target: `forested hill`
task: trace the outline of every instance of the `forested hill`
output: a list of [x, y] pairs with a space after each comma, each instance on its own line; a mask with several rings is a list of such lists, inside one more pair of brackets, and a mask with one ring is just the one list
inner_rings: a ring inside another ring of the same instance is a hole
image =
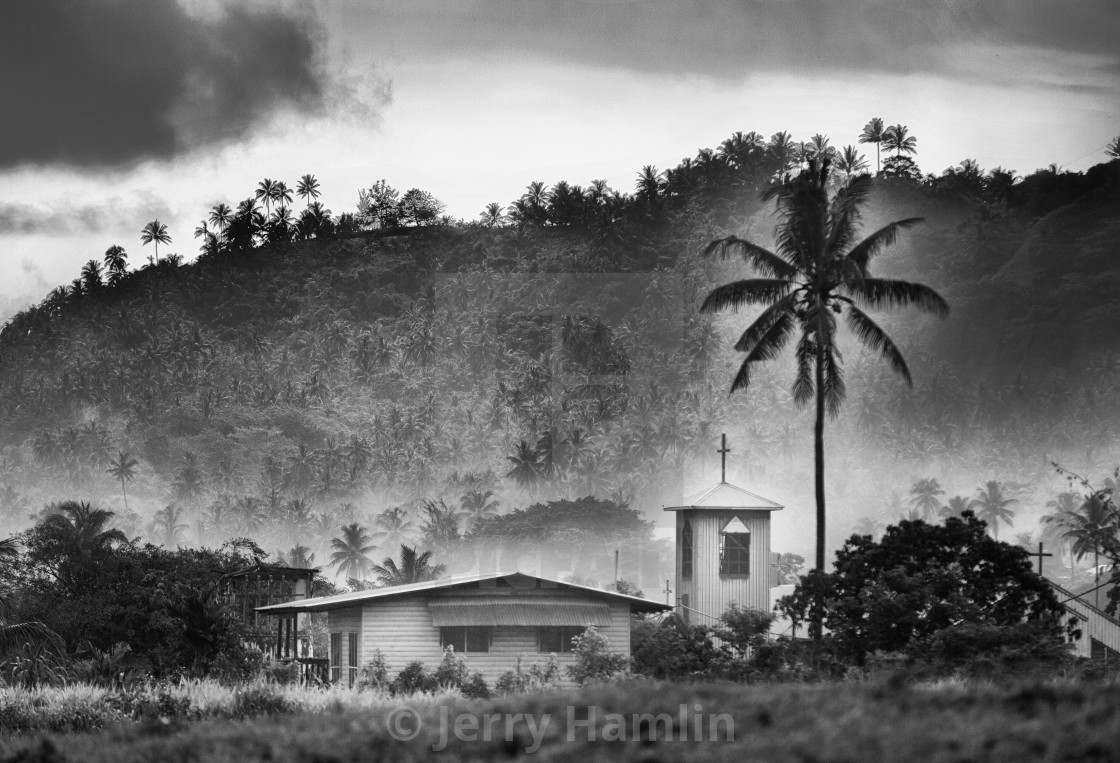
[[[386, 508], [419, 534], [422, 501], [442, 499], [456, 507], [497, 501], [502, 512], [544, 497], [615, 496], [649, 513], [712, 476], [714, 441], [726, 430], [736, 446], [732, 475], [795, 506], [809, 503], [809, 421], [791, 404], [792, 358], [772, 363], [750, 395], [726, 395], [736, 359], [731, 347], [747, 316], [700, 317], [696, 309], [709, 287], [730, 277], [735, 268], [699, 258], [705, 243], [732, 231], [769, 245], [774, 218], [758, 196], [774, 173], [797, 166], [796, 152], [740, 135], [666, 172], [644, 168], [633, 193], [615, 193], [603, 185], [533, 184], [507, 211], [494, 204], [482, 221], [468, 224], [415, 213], [390, 216], [373, 193], [356, 215], [279, 225], [248, 205], [203, 235], [203, 255], [189, 264], [174, 255], [132, 271], [118, 252], [106, 271], [94, 260], [76, 281], [9, 321], [0, 337], [0, 509], [7, 530], [21, 527], [49, 501], [78, 497], [115, 509], [127, 531], [163, 542], [217, 542], [234, 534], [256, 536], [274, 548], [303, 544], [322, 554], [344, 521], [375, 523]], [[1080, 174], [1043, 170], [1022, 179], [967, 163], [934, 177], [897, 161], [877, 180], [865, 227], [916, 214], [928, 220], [873, 263], [874, 271], [933, 285], [949, 300], [954, 314], [943, 324], [903, 312], [883, 320], [913, 364], [915, 388], [909, 391], [877, 361], [848, 346], [848, 403], [829, 433], [837, 536], [862, 516], [888, 516], [914, 477], [937, 474], [951, 492], [972, 492], [982, 477], [1018, 483], [1024, 503], [1045, 501], [1054, 484], [1047, 460], [1062, 458], [1088, 470], [1115, 466], [1120, 354], [1120, 160]], [[790, 513], [793, 528], [809, 527], [807, 510]]]

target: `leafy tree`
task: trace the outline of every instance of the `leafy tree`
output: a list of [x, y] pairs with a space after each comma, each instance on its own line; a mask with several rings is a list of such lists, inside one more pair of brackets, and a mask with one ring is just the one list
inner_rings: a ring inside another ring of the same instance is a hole
[[381, 228], [394, 228], [399, 224], [399, 192], [382, 179], [377, 181], [367, 190], [359, 190], [358, 220], [364, 227]]
[[989, 480], [978, 490], [974, 505], [976, 516], [989, 524], [994, 538], [998, 539], [1000, 521], [1009, 526], [1013, 525], [1013, 519], [1016, 512], [1009, 507], [1018, 503], [1017, 499], [1006, 497], [1003, 492], [1003, 486], [999, 481]]
[[447, 568], [442, 564], [431, 565], [432, 550], [417, 553], [417, 549], [401, 544], [399, 561], [387, 556], [380, 565], [373, 565], [372, 570], [376, 575], [380, 585], [385, 587], [437, 580], [445, 574]]
[[872, 143], [876, 145], [877, 174], [881, 171], [880, 154], [880, 148], [884, 138], [884, 123], [881, 117], [874, 117], [864, 126], [863, 130], [858, 139], [859, 143]]
[[121, 487], [125, 510], [128, 511], [127, 501], [126, 482], [130, 482], [135, 478], [136, 468], [139, 464], [137, 460], [131, 457], [129, 453], [125, 451], [119, 451], [117, 459], [111, 460], [107, 472], [120, 483]]
[[862, 343], [880, 354], [909, 385], [913, 385], [908, 365], [893, 341], [859, 306], [877, 307], [914, 306], [945, 318], [949, 307], [937, 292], [919, 283], [872, 277], [869, 267], [872, 257], [897, 239], [899, 232], [920, 222], [920, 217], [891, 222], [857, 243], [861, 207], [867, 202], [872, 179], [864, 174], [848, 181], [831, 200], [826, 190], [828, 166], [814, 164], [795, 179], [766, 191], [763, 200], [776, 199], [781, 220], [776, 234], [777, 254], [733, 235], [710, 243], [704, 254], [726, 257], [736, 253], [765, 277], [740, 280], [713, 290], [701, 305], [701, 313], [754, 304], [767, 305], [734, 347], [746, 355], [732, 384], [732, 392], [750, 387], [752, 366], [775, 358], [797, 333], [797, 376], [793, 386], [793, 399], [800, 407], [816, 397], [816, 418], [814, 438], [817, 516], [816, 567], [823, 571], [825, 560], [824, 426], [826, 409], [832, 418], [839, 414], [846, 392], [836, 342], [837, 314], [845, 314], [849, 327]]
[[158, 260], [158, 248], [159, 244], [171, 244], [171, 238], [168, 233], [166, 225], [162, 224], [157, 218], [145, 225], [141, 232], [141, 241], [143, 246], [153, 242], [155, 249], [155, 259]]
[[368, 554], [375, 549], [367, 529], [356, 522], [341, 528], [342, 535], [331, 540], [332, 551], [330, 564], [336, 567], [336, 578], [364, 580], [369, 571], [374, 568]]
[[1013, 627], [1028, 619], [1046, 627], [1045, 636], [1059, 645], [1063, 639], [1060, 623], [1063, 611], [1048, 583], [1034, 573], [1026, 550], [997, 541], [987, 535], [985, 524], [968, 511], [962, 518], [950, 518], [942, 525], [930, 525], [920, 521], [904, 521], [888, 527], [882, 539], [877, 542], [866, 536], [852, 536], [837, 555], [834, 571], [828, 574], [814, 569], [800, 582], [792, 595], [780, 599], [777, 609], [796, 623], [811, 622], [810, 628], [827, 627], [828, 639], [841, 657], [861, 666], [871, 651], [900, 652], [911, 650], [943, 630], [965, 624]]
[[922, 179], [922, 173], [913, 159], [907, 156], [892, 156], [884, 161], [881, 175], [885, 177], [899, 178], [914, 183], [920, 183]]
[[398, 219], [405, 225], [424, 226], [436, 221], [445, 208], [445, 205], [428, 192], [413, 188], [406, 192], [400, 200], [398, 206]]

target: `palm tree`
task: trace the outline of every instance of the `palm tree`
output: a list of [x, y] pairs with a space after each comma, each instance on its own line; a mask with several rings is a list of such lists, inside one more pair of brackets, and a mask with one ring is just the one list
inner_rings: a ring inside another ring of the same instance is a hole
[[394, 507], [383, 511], [376, 517], [377, 541], [383, 547], [391, 547], [399, 545], [410, 539], [413, 532], [413, 521], [409, 519], [405, 510], [400, 507]]
[[989, 480], [977, 492], [975, 507], [977, 518], [987, 522], [992, 531], [994, 538], [998, 540], [998, 528], [1000, 521], [1012, 527], [1015, 512], [1008, 507], [1012, 505], [1018, 503], [1017, 499], [1005, 497], [1003, 493], [1003, 485], [995, 480]]
[[481, 214], [481, 219], [484, 225], [489, 228], [500, 227], [505, 218], [504, 207], [496, 202], [490, 202]]
[[273, 203], [285, 206], [291, 204], [293, 200], [292, 193], [284, 181], [276, 181], [273, 186], [272, 199]]
[[493, 499], [493, 491], [473, 490], [461, 496], [460, 505], [463, 513], [467, 519], [467, 533], [472, 529], [477, 522], [498, 515], [499, 500]]
[[419, 554], [414, 548], [401, 544], [399, 564], [390, 557], [385, 558], [381, 565], [373, 565], [372, 570], [377, 576], [379, 584], [384, 587], [402, 585], [436, 580], [443, 576], [446, 570], [446, 566], [442, 564], [430, 565], [432, 551], [425, 551]]
[[817, 512], [816, 567], [824, 572], [825, 553], [824, 426], [826, 408], [831, 418], [838, 415], [846, 393], [836, 344], [837, 314], [843, 314], [858, 340], [877, 353], [911, 386], [913, 382], [906, 361], [890, 337], [859, 307], [913, 306], [945, 318], [949, 305], [933, 289], [917, 283], [872, 277], [869, 268], [871, 258], [896, 240], [901, 230], [920, 223], [920, 217], [892, 222], [855, 244], [861, 209], [871, 190], [871, 178], [864, 174], [851, 179], [830, 199], [826, 189], [829, 163], [812, 161], [804, 173], [765, 192], [763, 200], [776, 199], [781, 218], [776, 232], [777, 254], [733, 235], [710, 243], [704, 253], [725, 257], [736, 253], [763, 276], [734, 282], [712, 290], [700, 308], [703, 313], [758, 303], [767, 307], [741, 336], [734, 349], [746, 354], [730, 390], [749, 389], [753, 365], [776, 358], [796, 333], [799, 337], [796, 348], [797, 374], [792, 390], [795, 403], [802, 407], [815, 397], [816, 415], [814, 432]]
[[916, 138], [908, 135], [908, 128], [904, 125], [899, 124], [887, 128], [883, 134], [882, 142], [888, 150], [894, 150], [896, 158], [903, 153], [911, 154], [916, 153]]
[[1106, 147], [1106, 155], [1115, 158], [1120, 158], [1120, 136], [1116, 136]]
[[849, 145], [844, 147], [837, 160], [837, 167], [848, 177], [860, 174], [866, 171], [868, 167], [866, 159], [858, 151], [854, 146]]
[[300, 197], [304, 199], [308, 208], [313, 200], [318, 199], [321, 194], [319, 181], [311, 174], [305, 174], [301, 178], [297, 185], [296, 194]]
[[954, 496], [948, 500], [947, 504], [939, 509], [939, 515], [944, 518], [955, 517], [961, 517], [964, 511], [974, 510], [976, 506], [975, 501], [963, 496]]
[[129, 540], [119, 529], [108, 527], [109, 522], [116, 513], [112, 511], [93, 507], [89, 502], [65, 501], [57, 506], [39, 525], [67, 545], [71, 545], [81, 553], [88, 553], [109, 548], [115, 543], [128, 544]]
[[214, 226], [217, 230], [224, 232], [234, 217], [233, 211], [226, 203], [222, 202], [215, 205], [212, 209], [208, 219], [210, 224]]
[[364, 580], [373, 565], [368, 555], [376, 548], [366, 528], [356, 522], [341, 528], [342, 535], [331, 540], [332, 551], [330, 564], [336, 567], [336, 577], [340, 576], [344, 579]]
[[878, 117], [874, 117], [865, 126], [858, 139], [859, 143], [874, 143], [876, 147], [877, 174], [881, 171], [880, 154], [880, 147], [884, 138], [884, 123], [882, 118]]
[[155, 246], [155, 259], [158, 260], [158, 247], [160, 243], [169, 244], [172, 240], [167, 231], [167, 227], [157, 219], [147, 223], [141, 232], [141, 238], [142, 246], [152, 242]]
[[263, 201], [266, 208], [266, 214], [270, 211], [272, 201], [274, 200], [276, 192], [276, 182], [268, 178], [264, 178], [259, 184], [254, 194], [254, 200]]
[[514, 454], [506, 458], [513, 466], [506, 476], [514, 479], [519, 487], [531, 490], [546, 479], [540, 452], [524, 440], [521, 439]]
[[123, 279], [127, 265], [127, 256], [125, 250], [118, 245], [113, 245], [106, 250], [103, 261], [109, 273], [108, 282], [109, 286], [115, 286]]
[[119, 451], [117, 460], [111, 460], [107, 472], [120, 482], [122, 490], [122, 495], [124, 502], [124, 507], [126, 511], [128, 510], [127, 501], [127, 496], [125, 488], [126, 481], [131, 482], [135, 476], [135, 469], [138, 465], [138, 461], [132, 458], [128, 452], [124, 451]]
[[914, 482], [910, 491], [911, 496], [910, 503], [911, 507], [917, 510], [923, 519], [930, 521], [937, 516], [943, 505], [937, 497], [945, 494], [938, 481], [932, 478], [924, 478]]
[[[0, 588], [0, 657], [7, 656], [10, 652], [22, 648], [25, 644], [50, 645], [60, 654], [64, 653], [64, 644], [59, 636], [40, 622], [31, 622], [8, 624], [5, 616], [9, 609], [9, 602], [4, 595], [5, 591]], [[18, 546], [15, 536], [0, 541], [0, 558], [15, 559], [18, 555]]]
[[1071, 552], [1078, 561], [1090, 551], [1094, 556], [1095, 585], [1096, 601], [1099, 606], [1099, 584], [1100, 570], [1099, 557], [1102, 550], [1115, 555], [1118, 549], [1118, 533], [1120, 533], [1120, 513], [1112, 502], [1110, 489], [1095, 491], [1086, 496], [1076, 511], [1063, 511], [1057, 515], [1046, 519], [1063, 529], [1063, 537], [1071, 543]]
[[174, 504], [168, 504], [164, 509], [157, 511], [148, 527], [149, 533], [158, 541], [161, 546], [167, 547], [178, 546], [183, 540], [183, 533], [190, 527], [184, 521], [184, 512]]

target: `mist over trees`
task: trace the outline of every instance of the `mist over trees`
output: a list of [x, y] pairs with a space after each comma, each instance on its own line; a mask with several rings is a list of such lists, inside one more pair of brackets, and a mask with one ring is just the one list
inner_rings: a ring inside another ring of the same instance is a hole
[[[698, 256], [706, 243], [731, 234], [767, 243], [776, 218], [759, 196], [772, 182], [822, 156], [834, 162], [837, 183], [871, 165], [851, 145], [837, 151], [823, 135], [801, 144], [787, 134], [738, 133], [667, 170], [642, 167], [631, 190], [611, 190], [604, 181], [531, 183], [517, 200], [489, 205], [475, 222], [450, 220], [432, 193], [374, 182], [353, 212], [334, 215], [317, 201], [318, 179], [308, 173], [293, 187], [268, 179], [239, 202], [214, 204], [195, 232], [202, 252], [192, 263], [166, 250], [187, 237], [153, 220], [143, 233], [160, 253], [139, 269], [129, 269], [129, 242], [114, 244], [39, 304], [13, 317], [0, 332], [0, 517], [9, 531], [30, 527], [46, 506], [74, 499], [114, 511], [115, 528], [170, 548], [250, 535], [267, 547], [327, 564], [345, 527], [356, 524], [372, 538], [371, 564], [422, 542], [428, 501], [451, 507], [460, 533], [537, 502], [594, 496], [654, 518], [662, 507], [714, 478], [714, 441], [726, 430], [734, 448], [729, 479], [782, 499], [790, 551], [808, 552], [811, 533], [811, 421], [790, 402], [788, 368], [759, 369], [751, 395], [726, 396], [738, 359], [731, 347], [742, 318], [698, 314], [703, 296], [732, 272]], [[846, 414], [831, 431], [827, 480], [834, 548], [859, 522], [892, 523], [911, 508], [903, 498], [916, 480], [936, 479], [948, 495], [975, 500], [979, 486], [996, 480], [1016, 511], [1015, 530], [1030, 530], [1062, 489], [1048, 464], [1056, 459], [1090, 473], [1115, 466], [1120, 338], [1114, 328], [1120, 161], [1079, 174], [1048, 167], [1026, 176], [966, 160], [938, 175], [921, 174], [914, 135], [882, 124], [859, 137], [882, 151], [882, 171], [871, 181], [864, 231], [920, 214], [927, 219], [878, 260], [879, 273], [926, 283], [954, 306], [949, 321], [885, 319], [882, 326], [908, 360], [915, 388], [899, 383], [872, 354], [851, 349], [842, 359], [849, 390]]]

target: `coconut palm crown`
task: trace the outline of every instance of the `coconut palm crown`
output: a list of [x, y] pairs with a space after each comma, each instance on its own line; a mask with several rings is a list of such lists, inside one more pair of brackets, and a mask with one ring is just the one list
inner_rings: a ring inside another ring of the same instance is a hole
[[861, 207], [868, 201], [872, 179], [866, 174], [851, 179], [830, 197], [827, 191], [829, 162], [812, 160], [807, 171], [764, 192], [763, 199], [776, 201], [779, 215], [775, 252], [734, 236], [715, 240], [705, 250], [705, 255], [739, 256], [761, 276], [740, 280], [715, 288], [700, 306], [703, 313], [750, 305], [765, 306], [734, 347], [745, 356], [731, 385], [731, 392], [749, 389], [755, 364], [775, 359], [795, 337], [797, 374], [792, 389], [795, 402], [801, 407], [816, 399], [815, 444], [817, 525], [816, 568], [823, 571], [825, 557], [824, 424], [826, 409], [831, 418], [839, 414], [846, 393], [837, 343], [838, 318], [842, 315], [858, 340], [880, 356], [911, 386], [913, 381], [907, 364], [896, 344], [863, 309], [913, 306], [943, 318], [950, 312], [946, 301], [930, 287], [906, 281], [872, 277], [870, 269], [872, 257], [896, 241], [900, 232], [919, 223], [922, 218], [909, 218], [889, 223], [862, 240], [858, 240]]

